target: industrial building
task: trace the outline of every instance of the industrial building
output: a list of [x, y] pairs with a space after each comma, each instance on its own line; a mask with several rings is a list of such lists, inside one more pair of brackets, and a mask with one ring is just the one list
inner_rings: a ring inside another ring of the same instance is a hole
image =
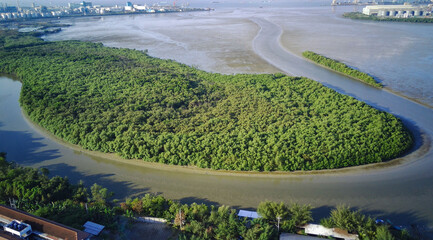
[[92, 235], [88, 233], [57, 223], [53, 221], [29, 214], [29, 213], [0, 204], [0, 239], [22, 239], [31, 235], [35, 237], [31, 239], [54, 239], [77, 240], [88, 240]]
[[406, 4], [404, 5], [371, 5], [364, 7], [362, 13], [366, 15], [372, 15], [380, 17], [399, 17], [403, 18], [412, 17], [427, 16], [431, 16], [432, 10], [431, 5], [414, 5]]

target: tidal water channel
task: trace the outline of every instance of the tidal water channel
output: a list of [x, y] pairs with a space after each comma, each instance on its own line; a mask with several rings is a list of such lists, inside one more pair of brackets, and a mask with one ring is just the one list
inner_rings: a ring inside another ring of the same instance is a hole
[[[103, 155], [95, 155], [63, 143], [28, 121], [21, 111], [18, 101], [21, 84], [9, 76], [0, 77], [0, 151], [6, 151], [8, 160], [27, 166], [48, 168], [52, 175], [68, 176], [74, 183], [83, 180], [88, 186], [96, 182], [115, 192], [118, 199], [150, 192], [162, 194], [166, 197], [187, 202], [222, 204], [245, 208], [255, 208], [262, 200], [308, 203], [317, 208], [316, 214], [327, 214], [329, 209], [339, 204], [346, 204], [376, 216], [385, 216], [398, 224], [419, 224], [433, 226], [433, 152], [430, 146], [430, 141], [433, 135], [433, 109], [392, 93], [388, 90], [379, 90], [324, 69], [302, 59], [299, 55], [307, 35], [301, 32], [295, 33], [300, 42], [291, 45], [289, 25], [284, 19], [283, 12], [300, 17], [320, 17], [317, 12], [323, 12], [328, 20], [356, 26], [353, 21], [337, 18], [338, 13], [319, 8], [298, 7], [294, 9], [270, 11], [266, 8], [248, 9], [229, 8], [220, 13], [209, 12], [145, 16], [118, 16], [99, 18], [86, 18], [63, 20], [74, 25], [58, 34], [48, 36], [45, 40], [57, 40], [74, 39], [101, 42], [109, 46], [148, 49], [150, 55], [172, 59], [210, 71], [230, 74], [240, 72], [285, 72], [289, 74], [307, 76], [342, 93], [353, 96], [377, 108], [394, 114], [401, 118], [414, 133], [417, 143], [413, 152], [403, 158], [385, 166], [372, 166], [310, 174], [237, 174], [140, 164], [135, 161], [119, 161]], [[401, 65], [402, 72], [410, 76], [418, 67], [422, 78], [428, 80], [426, 86], [415, 91], [414, 97], [385, 76], [382, 80], [389, 89], [418, 100], [427, 105], [431, 105], [433, 79], [428, 69], [408, 61], [407, 68]], [[429, 29], [432, 34], [433, 26], [421, 25], [416, 43], [430, 39], [423, 30]], [[355, 63], [358, 56], [345, 52], [337, 57]], [[406, 86], [411, 89], [424, 83], [411, 79]], [[380, 73], [382, 67], [370, 65], [371, 72]], [[420, 57], [426, 58], [427, 64], [432, 64], [433, 60], [420, 53]], [[368, 23], [374, 28], [381, 28], [380, 23]], [[318, 48], [322, 43], [314, 43], [312, 48]], [[337, 54], [330, 47], [322, 49]], [[280, 18], [270, 13], [279, 11]], [[401, 23], [390, 28], [402, 28]], [[362, 56], [359, 63], [368, 62]], [[318, 35], [325, 34], [324, 30], [318, 30]], [[403, 64], [397, 60], [391, 64]], [[405, 25], [409, 32], [414, 30]], [[369, 29], [363, 25], [362, 29]]]

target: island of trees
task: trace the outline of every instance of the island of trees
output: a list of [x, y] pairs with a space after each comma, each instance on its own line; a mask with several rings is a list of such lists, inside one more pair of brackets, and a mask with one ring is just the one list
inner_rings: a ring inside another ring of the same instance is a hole
[[382, 84], [376, 82], [374, 78], [369, 75], [358, 70], [352, 68], [343, 63], [340, 62], [333, 59], [328, 58], [322, 55], [310, 51], [306, 51], [301, 54], [306, 58], [309, 59], [316, 63], [324, 66], [340, 73], [344, 74], [373, 86], [380, 88], [383, 88]]
[[433, 18], [431, 17], [415, 17], [407, 18], [387, 17], [380, 17], [373, 15], [366, 15], [359, 12], [349, 12], [343, 14], [343, 17], [358, 20], [362, 20], [383, 21], [401, 22], [420, 23], [433, 23]]
[[[95, 184], [89, 189], [82, 184], [71, 184], [68, 179], [57, 176], [49, 177], [49, 171], [43, 168], [37, 169], [22, 167], [14, 163], [7, 162], [5, 153], [0, 152], [0, 204], [8, 205], [11, 200], [15, 200], [17, 208], [42, 217], [79, 229], [83, 229], [83, 224], [87, 221], [92, 221], [104, 225], [110, 233], [102, 233], [101, 240], [105, 237], [116, 235], [122, 236], [128, 226], [124, 224], [124, 218], [128, 219], [129, 224], [133, 224], [137, 217], [144, 216], [164, 218], [169, 226], [173, 229], [176, 239], [245, 239], [252, 240], [261, 239], [265, 240], [278, 238], [280, 232], [299, 233], [300, 229], [298, 227], [312, 221], [312, 206], [295, 203], [289, 204], [266, 201], [260, 203], [257, 210], [262, 217], [254, 220], [238, 217], [236, 210], [227, 206], [218, 206], [193, 203], [185, 204], [165, 198], [160, 195], [148, 194], [121, 202], [111, 201], [112, 193], [107, 189]], [[340, 206], [330, 212], [330, 217], [321, 220], [321, 224], [331, 228], [336, 227], [358, 235], [363, 239], [412, 239], [407, 230], [396, 231], [389, 225], [375, 225], [375, 219], [352, 210], [346, 206]]]
[[340, 94], [312, 80], [301, 77], [290, 77], [283, 74], [246, 74], [226, 75], [205, 72], [173, 61], [154, 58], [141, 51], [105, 47], [101, 44], [75, 41], [45, 42], [34, 35], [8, 31], [0, 31], [0, 72], [14, 74], [22, 81], [21, 106], [32, 120], [62, 139], [87, 149], [109, 153], [116, 153], [125, 158], [133, 158], [173, 165], [186, 165], [204, 168], [246, 171], [284, 171], [330, 169], [380, 162], [395, 158], [406, 152], [413, 144], [411, 135], [399, 119], [388, 113], [377, 110], [351, 97]]

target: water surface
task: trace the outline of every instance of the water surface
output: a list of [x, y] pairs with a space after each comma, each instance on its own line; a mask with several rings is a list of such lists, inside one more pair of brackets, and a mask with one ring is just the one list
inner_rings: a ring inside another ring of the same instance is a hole
[[[161, 193], [166, 197], [187, 202], [199, 202], [223, 204], [239, 207], [255, 207], [263, 200], [309, 203], [323, 212], [341, 203], [349, 204], [375, 216], [385, 215], [390, 219], [400, 224], [417, 223], [433, 225], [433, 212], [431, 208], [433, 196], [433, 153], [429, 148], [416, 152], [405, 158], [414, 160], [401, 165], [384, 169], [378, 168], [354, 170], [337, 174], [301, 175], [283, 175], [276, 177], [261, 175], [248, 176], [214, 175], [203, 172], [191, 172], [172, 169], [158, 169], [142, 166], [130, 165], [87, 154], [64, 146], [40, 131], [23, 117], [18, 102], [20, 83], [3, 76], [0, 80], [0, 150], [8, 152], [8, 159], [27, 166], [46, 167], [54, 174], [68, 177], [75, 182], [81, 179], [88, 185], [96, 182], [115, 191], [118, 198], [149, 192]], [[324, 36], [333, 39], [333, 35], [322, 29], [328, 20], [339, 31], [334, 34], [343, 34], [346, 20], [342, 20], [327, 7], [299, 7], [288, 9], [267, 11], [272, 7], [240, 9], [227, 8], [220, 11], [195, 13], [135, 16], [117, 16], [92, 18], [68, 19], [75, 25], [58, 34], [48, 36], [46, 40], [74, 39], [101, 42], [109, 46], [148, 49], [150, 54], [158, 57], [169, 58], [210, 71], [226, 73], [249, 72], [270, 72], [283, 71], [290, 74], [308, 76], [338, 91], [358, 98], [377, 108], [388, 111], [401, 117], [416, 134], [419, 146], [424, 143], [421, 136], [430, 137], [433, 132], [433, 114], [431, 109], [397, 96], [387, 91], [379, 90], [349, 79], [302, 60], [298, 55], [303, 49], [303, 41], [310, 41], [312, 50], [319, 51], [318, 46], [326, 44], [322, 53], [342, 54], [334, 56], [342, 59], [346, 56], [361, 62], [369, 62], [368, 58], [349, 54], [363, 51], [350, 49], [348, 45], [341, 51], [318, 40], [312, 42], [311, 37]], [[419, 39], [429, 39], [431, 35], [423, 34], [424, 28], [420, 27], [415, 32]], [[418, 90], [430, 96], [431, 86], [427, 85]], [[383, 77], [383, 82], [392, 89], [392, 79]], [[406, 86], [409, 90], [419, 83], [407, 81]], [[373, 25], [372, 29], [377, 28], [382, 29], [382, 23], [364, 23]], [[371, 69], [380, 73], [381, 68], [371, 64]], [[350, 23], [348, 29], [356, 28], [358, 24]], [[297, 34], [289, 29], [305, 29]], [[311, 16], [317, 16], [322, 21], [318, 21]], [[380, 41], [380, 36], [376, 35], [375, 41]], [[358, 38], [367, 37], [359, 33]], [[401, 92], [410, 96], [409, 91]], [[432, 76], [426, 73], [425, 78]], [[394, 58], [386, 60], [392, 62]]]

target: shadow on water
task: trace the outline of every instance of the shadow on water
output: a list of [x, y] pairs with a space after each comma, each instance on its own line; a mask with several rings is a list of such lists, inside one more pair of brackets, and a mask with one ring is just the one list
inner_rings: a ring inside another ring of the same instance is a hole
[[[8, 157], [8, 161], [13, 161], [19, 164], [28, 165], [36, 164], [36, 163], [61, 157], [58, 149], [42, 150], [40, 149], [47, 146], [46, 144], [42, 143], [43, 138], [37, 138], [33, 137], [31, 133], [20, 131], [10, 131], [0, 130], [0, 151], [6, 152]], [[2, 126], [0, 122], [0, 127]]]
[[[212, 201], [206, 198], [190, 197], [186, 197], [184, 198], [178, 199], [179, 202], [183, 204], [193, 204], [191, 203], [204, 204], [208, 206], [208, 207], [213, 206], [217, 209], [218, 207], [225, 206], [218, 202]], [[229, 208], [234, 209], [237, 211], [241, 209], [244, 210], [252, 211], [256, 211], [256, 209], [254, 208], [248, 207], [250, 208], [243, 207], [236, 205], [231, 205], [227, 207], [231, 207]]]
[[190, 204], [195, 203], [200, 204], [204, 204], [208, 206], [209, 206], [213, 205], [217, 207], [221, 205], [220, 203], [213, 201], [210, 200], [206, 198], [190, 197], [186, 197], [184, 198], [178, 199], [179, 202], [183, 204]]
[[[404, 220], [405, 223], [410, 223], [410, 225], [404, 226], [402, 227], [409, 228], [412, 226], [427, 226], [428, 222], [417, 215], [416, 212], [393, 212], [391, 213], [378, 210], [364, 210], [361, 208], [349, 208], [353, 211], [358, 211], [363, 214], [372, 218], [376, 219], [380, 219], [391, 222], [395, 225], [400, 226], [399, 220], [405, 219]], [[315, 223], [320, 223], [320, 220], [329, 217], [332, 210], [336, 209], [336, 207], [332, 206], [326, 205], [312, 209], [312, 215]]]
[[114, 198], [121, 200], [125, 200], [128, 196], [129, 197], [149, 191], [149, 188], [141, 188], [132, 182], [126, 181], [118, 181], [111, 179], [115, 174], [110, 173], [104, 174], [92, 174], [86, 175], [81, 172], [74, 166], [69, 165], [65, 163], [60, 163], [56, 164], [51, 164], [43, 167], [47, 168], [50, 172], [51, 176], [57, 175], [63, 177], [67, 176], [68, 179], [73, 183], [78, 183], [79, 181], [83, 181], [84, 185], [90, 188], [94, 183], [96, 183], [109, 190], [115, 193]]

